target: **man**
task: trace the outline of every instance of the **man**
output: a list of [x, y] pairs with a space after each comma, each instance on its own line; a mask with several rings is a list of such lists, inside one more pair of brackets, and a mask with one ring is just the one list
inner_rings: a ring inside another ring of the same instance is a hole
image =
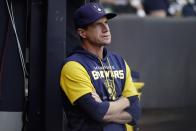
[[165, 17], [168, 15], [169, 1], [167, 0], [143, 0], [143, 5], [145, 10], [147, 14], [151, 16], [164, 18]]
[[130, 69], [124, 60], [118, 55], [108, 51], [105, 46], [111, 44], [111, 37], [110, 30], [108, 24], [108, 20], [116, 16], [116, 14], [110, 13], [106, 13], [101, 5], [97, 3], [89, 3], [82, 6], [75, 12], [74, 17], [75, 26], [78, 33], [81, 39], [82, 43], [81, 48], [74, 53], [68, 57], [66, 59], [61, 72], [60, 83], [62, 91], [63, 101], [65, 111], [67, 116], [68, 122], [68, 128], [72, 131], [127, 131], [125, 124], [136, 125], [140, 115], [140, 107], [138, 101], [138, 94], [133, 84], [130, 73]]

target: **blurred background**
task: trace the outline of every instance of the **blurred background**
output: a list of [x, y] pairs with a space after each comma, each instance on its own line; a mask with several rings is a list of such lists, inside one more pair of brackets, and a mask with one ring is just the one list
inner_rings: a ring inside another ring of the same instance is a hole
[[142, 83], [139, 90], [141, 93], [140, 99], [142, 108], [142, 117], [139, 123], [140, 131], [182, 131], [187, 130], [192, 131], [196, 131], [196, 94], [196, 36], [196, 0], [54, 0], [1, 0], [0, 3], [0, 131], [66, 131], [66, 118], [62, 108], [59, 89], [59, 75], [61, 68], [63, 59], [80, 43], [73, 26], [73, 12], [81, 5], [90, 2], [101, 2], [107, 12], [115, 12], [119, 15], [109, 23], [112, 34], [112, 43], [108, 48], [122, 55], [130, 66], [132, 71], [132, 76], [135, 83]]

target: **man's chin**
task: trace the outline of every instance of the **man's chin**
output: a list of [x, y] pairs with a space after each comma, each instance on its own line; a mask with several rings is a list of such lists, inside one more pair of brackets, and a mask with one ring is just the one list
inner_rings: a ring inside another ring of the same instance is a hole
[[108, 43], [103, 43], [103, 46], [106, 46], [112, 44], [110, 42]]
[[111, 44], [111, 40], [106, 41], [102, 42], [106, 45], [107, 45]]

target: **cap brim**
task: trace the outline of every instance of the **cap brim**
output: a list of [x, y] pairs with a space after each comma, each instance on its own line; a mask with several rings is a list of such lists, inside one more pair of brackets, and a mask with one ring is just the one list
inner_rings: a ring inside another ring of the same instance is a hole
[[108, 18], [106, 19], [111, 19], [117, 16], [117, 14], [113, 13], [107, 13], [105, 16]]

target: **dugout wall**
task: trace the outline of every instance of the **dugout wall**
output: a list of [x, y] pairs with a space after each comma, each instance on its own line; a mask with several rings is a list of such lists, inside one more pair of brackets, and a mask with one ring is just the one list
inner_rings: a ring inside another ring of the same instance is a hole
[[195, 38], [196, 30], [196, 18], [166, 18], [162, 19], [149, 17], [147, 18], [138, 18], [134, 16], [128, 15], [121, 15], [112, 21], [110, 26], [112, 31], [112, 43], [110, 47], [113, 50], [123, 55], [133, 70], [139, 71], [141, 76], [141, 81], [145, 82], [145, 87], [143, 88], [142, 105], [145, 108], [166, 108], [189, 107], [196, 107], [196, 94], [195, 96], [196, 88], [196, 60], [195, 62], [196, 54], [196, 36]]
[[[0, 117], [0, 130], [5, 131], [38, 130], [44, 130], [43, 113], [44, 93], [45, 68], [45, 64], [46, 30], [46, 1], [42, 0], [2, 0], [0, 3]], [[25, 73], [25, 77], [29, 83], [25, 82], [23, 68], [22, 68], [21, 59], [23, 56], [23, 67], [25, 66], [28, 74]], [[25, 93], [25, 89], [28, 89], [28, 98]]]

